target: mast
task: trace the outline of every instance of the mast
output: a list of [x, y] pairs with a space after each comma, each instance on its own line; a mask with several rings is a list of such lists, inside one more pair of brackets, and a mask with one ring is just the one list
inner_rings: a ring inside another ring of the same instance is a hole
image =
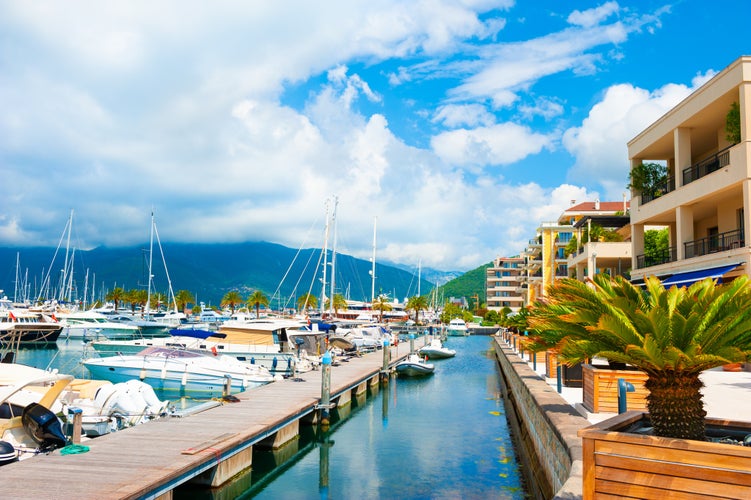
[[153, 277], [152, 267], [153, 257], [154, 223], [154, 214], [152, 209], [151, 215], [150, 238], [149, 258], [148, 269], [149, 277], [148, 275], [147, 294], [147, 299], [145, 307], [145, 314], [148, 316], [150, 309], [150, 303], [151, 289]]
[[333, 318], [335, 287], [335, 271], [336, 255], [337, 233], [336, 215], [338, 203], [338, 197], [334, 195], [334, 209], [332, 214], [333, 234], [333, 238], [331, 262], [331, 277], [330, 286], [329, 309], [332, 318]]
[[14, 290], [14, 297], [13, 299], [14, 303], [18, 303], [19, 287], [19, 281], [20, 259], [20, 252], [17, 252], [17, 258], [15, 275]]
[[417, 286], [417, 296], [419, 297], [421, 294], [420, 288], [421, 272], [421, 259], [418, 259], [418, 267]]
[[376, 241], [377, 215], [374, 219], [373, 237], [372, 254], [371, 263], [372, 261], [372, 267], [370, 272], [371, 276], [371, 309], [375, 299], [375, 293], [376, 271]]
[[327, 266], [328, 239], [329, 229], [329, 219], [328, 214], [329, 200], [326, 200], [325, 225], [323, 255], [322, 281], [322, 285], [320, 307], [320, 311], [322, 315], [325, 308], [325, 302]]

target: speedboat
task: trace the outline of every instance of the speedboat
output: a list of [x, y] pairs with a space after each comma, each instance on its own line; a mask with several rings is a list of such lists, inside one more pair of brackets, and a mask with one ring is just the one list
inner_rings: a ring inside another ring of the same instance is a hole
[[455, 356], [456, 352], [455, 350], [444, 347], [439, 338], [433, 338], [430, 343], [422, 347], [418, 350], [418, 354], [422, 357], [426, 357], [430, 359], [438, 359], [449, 358]]
[[62, 313], [59, 315], [63, 328], [62, 338], [69, 339], [81, 339], [88, 340], [102, 336], [111, 339], [131, 339], [140, 337], [140, 331], [138, 327], [132, 324], [126, 324], [113, 321], [107, 316], [103, 314], [92, 310], [86, 311], [78, 311], [70, 313]]
[[55, 345], [64, 327], [53, 318], [44, 314], [23, 309], [4, 310], [0, 309], [0, 343], [6, 346], [17, 345]]
[[231, 356], [220, 354], [214, 355], [190, 350], [161, 347], [147, 347], [135, 355], [118, 355], [102, 358], [92, 358], [82, 361], [91, 374], [93, 378], [108, 380], [114, 383], [137, 379], [147, 383], [159, 391], [210, 397], [223, 394], [227, 385], [230, 393], [243, 391], [272, 382], [274, 378], [266, 368], [242, 362]]
[[399, 375], [415, 377], [416, 376], [423, 376], [432, 374], [434, 371], [434, 365], [423, 360], [418, 354], [412, 353], [406, 358], [395, 365], [395, 370]]
[[90, 342], [91, 347], [102, 357], [136, 354], [148, 347], [157, 347], [195, 351], [207, 354], [222, 354], [234, 357], [243, 362], [264, 367], [274, 375], [291, 375], [295, 372], [299, 373], [314, 370], [314, 364], [304, 355], [297, 355], [292, 351], [283, 352], [281, 348], [280, 336], [287, 340], [286, 328], [283, 333], [264, 322], [256, 327], [253, 338], [248, 338], [250, 329], [242, 333], [228, 329], [223, 332], [207, 330], [200, 328], [177, 328], [169, 331], [170, 336], [129, 340], [118, 340], [98, 339]]
[[467, 325], [465, 321], [459, 318], [453, 318], [449, 323], [446, 329], [446, 336], [465, 336], [469, 335], [469, 331]]

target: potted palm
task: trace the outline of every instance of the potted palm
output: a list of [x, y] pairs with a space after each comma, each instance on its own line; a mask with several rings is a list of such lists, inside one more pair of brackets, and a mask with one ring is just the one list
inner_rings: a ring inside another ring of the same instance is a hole
[[646, 372], [647, 412], [628, 412], [581, 431], [584, 456], [583, 491], [585, 499], [610, 491], [620, 494], [630, 491], [637, 497], [649, 496], [658, 490], [682, 489], [705, 494], [732, 489], [731, 497], [751, 496], [751, 449], [741, 446], [707, 441], [707, 430], [723, 424], [743, 433], [751, 433], [751, 423], [706, 420], [700, 375], [703, 371], [730, 363], [745, 361], [751, 352], [751, 288], [745, 275], [727, 284], [717, 285], [710, 278], [687, 287], [665, 289], [657, 278], [648, 277], [642, 290], [621, 277], [612, 278], [601, 273], [588, 283], [564, 278], [551, 287], [545, 303], [536, 305], [528, 320], [534, 335], [533, 349], [557, 348], [562, 361], [569, 364], [597, 357], [627, 364]]

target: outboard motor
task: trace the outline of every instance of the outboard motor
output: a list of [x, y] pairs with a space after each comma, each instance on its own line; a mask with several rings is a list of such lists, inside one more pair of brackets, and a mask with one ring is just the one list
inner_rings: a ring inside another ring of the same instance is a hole
[[62, 429], [60, 422], [57, 417], [52, 411], [37, 403], [32, 403], [25, 407], [22, 416], [22, 422], [25, 430], [40, 447], [40, 452], [48, 452], [65, 446], [67, 441]]
[[13, 445], [5, 441], [0, 441], [0, 466], [17, 461], [18, 459], [18, 454]]

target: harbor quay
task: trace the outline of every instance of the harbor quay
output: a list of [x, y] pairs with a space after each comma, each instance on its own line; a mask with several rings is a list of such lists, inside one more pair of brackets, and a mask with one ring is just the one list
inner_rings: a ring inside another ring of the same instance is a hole
[[[328, 369], [322, 368], [236, 394], [237, 402], [228, 402], [188, 416], [163, 418], [138, 426], [81, 442], [90, 449], [85, 453], [62, 455], [59, 450], [3, 466], [0, 482], [4, 498], [25, 499], [116, 499], [170, 499], [174, 488], [184, 484], [219, 486], [252, 464], [252, 452], [254, 445], [276, 450], [297, 437], [301, 425], [319, 424], [328, 409], [322, 406], [323, 375]], [[353, 399], [372, 391], [378, 391], [394, 365], [409, 354], [410, 343], [402, 343], [355, 357], [334, 359], [330, 370], [329, 397], [334, 407], [345, 411]], [[415, 347], [421, 346], [424, 339], [417, 339]]]
[[[618, 412], [602, 411], [594, 412], [585, 405], [583, 388], [561, 385], [557, 377], [547, 377], [545, 364], [521, 348], [509, 334], [501, 333], [495, 337], [494, 347], [502, 377], [509, 424], [518, 439], [517, 455], [527, 478], [527, 488], [532, 498], [557, 499], [581, 499], [583, 482], [582, 440], [578, 435], [578, 431], [617, 416]], [[746, 420], [751, 413], [751, 371], [725, 371], [721, 368], [704, 371], [700, 377], [704, 386], [702, 392], [707, 418], [726, 420]]]

